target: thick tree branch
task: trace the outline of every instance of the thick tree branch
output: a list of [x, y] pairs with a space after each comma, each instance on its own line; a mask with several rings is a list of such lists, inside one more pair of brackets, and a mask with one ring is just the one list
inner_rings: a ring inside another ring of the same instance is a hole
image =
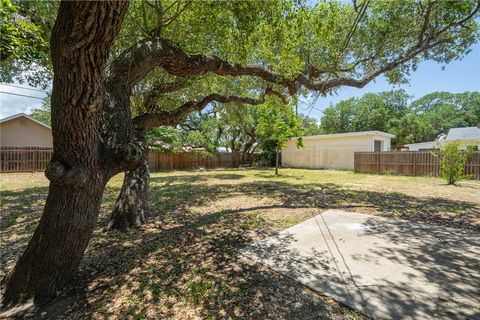
[[[453, 22], [438, 31], [426, 36], [433, 2], [428, 3], [424, 16], [424, 22], [418, 37], [418, 42], [396, 58], [389, 62], [375, 69], [359, 79], [344, 77], [338, 77], [331, 80], [320, 82], [316, 82], [312, 80], [312, 76], [327, 72], [319, 72], [313, 69], [308, 77], [301, 75], [295, 80], [310, 90], [318, 91], [324, 94], [333, 89], [343, 86], [362, 88], [378, 76], [383, 73], [393, 70], [400, 65], [409, 61], [419, 55], [442, 44], [452, 42], [452, 39], [441, 39], [442, 34], [454, 27], [461, 26], [466, 22], [473, 18], [476, 13], [480, 11], [480, 1], [478, 1], [476, 7], [464, 18], [458, 21]], [[379, 52], [376, 52], [373, 56], [359, 60], [354, 63], [353, 71], [358, 64], [364, 62], [373, 61], [377, 57]], [[347, 68], [341, 71], [349, 71]]]
[[172, 75], [180, 77], [189, 77], [204, 74], [208, 72], [223, 76], [253, 76], [264, 80], [271, 83], [278, 84], [289, 89], [290, 94], [296, 93], [295, 83], [293, 80], [289, 80], [277, 73], [268, 70], [260, 66], [248, 65], [243, 65], [226, 61], [214, 56], [206, 55], [190, 55], [168, 40], [161, 38], [153, 38], [144, 40], [126, 50], [116, 59], [111, 64], [108, 71], [109, 77], [109, 82], [113, 83], [122, 84], [125, 90], [129, 91], [152, 70], [159, 66]]
[[145, 95], [144, 105], [147, 107], [155, 105], [156, 100], [162, 95], [168, 93], [174, 92], [182, 89], [188, 86], [188, 82], [186, 79], [182, 78], [176, 81], [164, 83], [160, 83], [153, 85], [151, 89], [146, 92]]
[[399, 56], [390, 62], [370, 72], [363, 77], [359, 79], [344, 77], [340, 77], [326, 81], [320, 82], [315, 82], [302, 75], [297, 78], [297, 81], [310, 90], [317, 91], [325, 94], [331, 90], [343, 86], [347, 86], [359, 88], [362, 88], [378, 76], [383, 73], [393, 70], [400, 65], [412, 59], [421, 53], [424, 52], [441, 44], [450, 42], [450, 39], [444, 39], [429, 43], [424, 44], [426, 45], [412, 47], [403, 54]]
[[480, 10], [480, 0], [477, 0], [477, 3], [474, 9], [464, 18], [458, 21], [453, 22], [449, 24], [442, 29], [438, 32], [438, 35], [445, 32], [454, 27], [459, 26], [464, 26], [464, 23], [472, 19]]
[[434, 2], [433, 1], [429, 1], [427, 4], [427, 6], [423, 13], [424, 20], [423, 22], [421, 31], [419, 35], [418, 40], [419, 44], [423, 44], [424, 40], [424, 35], [426, 31], [430, 20], [430, 16], [432, 8], [434, 4]]
[[307, 72], [309, 80], [313, 81], [321, 75], [325, 74], [329, 74], [346, 73], [355, 71], [359, 65], [368, 62], [373, 61], [380, 56], [385, 45], [385, 41], [383, 41], [381, 46], [376, 49], [374, 53], [369, 56], [355, 61], [351, 63], [349, 63], [350, 67], [340, 67], [329, 69], [323, 68], [325, 69], [319, 69], [314, 66], [310, 66]]
[[190, 101], [184, 104], [174, 111], [166, 111], [154, 113], [148, 113], [138, 116], [133, 119], [135, 126], [144, 130], [164, 125], [175, 125], [182, 121], [188, 114], [194, 111], [199, 111], [206, 107], [210, 103], [215, 101], [221, 103], [238, 102], [253, 105], [258, 105], [264, 103], [267, 94], [279, 96], [283, 98], [280, 94], [268, 88], [259, 98], [255, 98], [235, 95], [229, 95], [227, 96], [214, 93], [209, 95], [198, 101]]

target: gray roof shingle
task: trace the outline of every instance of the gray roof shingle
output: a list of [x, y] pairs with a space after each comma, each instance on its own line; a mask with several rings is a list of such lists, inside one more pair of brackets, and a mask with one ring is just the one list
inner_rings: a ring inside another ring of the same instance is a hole
[[448, 141], [457, 140], [480, 140], [480, 128], [476, 127], [466, 127], [464, 128], [453, 128], [449, 130], [446, 140]]

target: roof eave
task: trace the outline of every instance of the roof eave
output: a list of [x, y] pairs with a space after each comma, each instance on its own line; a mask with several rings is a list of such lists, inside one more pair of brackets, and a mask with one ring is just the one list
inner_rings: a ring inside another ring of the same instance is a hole
[[42, 122], [31, 117], [24, 113], [17, 113], [19, 114], [12, 115], [12, 116], [1, 119], [0, 118], [0, 123], [2, 123], [22, 117], [26, 117], [26, 118], [51, 130], [52, 128], [48, 125]]
[[[362, 132], [343, 133], [335, 134], [327, 134], [323, 135], [305, 136], [301, 138], [304, 139], [308, 139], [306, 140], [312, 139], [333, 138], [347, 137], [364, 136], [372, 136], [377, 135], [389, 138], [395, 138], [395, 135], [389, 133], [378, 131], [364, 131]], [[298, 137], [293, 137], [292, 139], [294, 140], [300, 138]]]

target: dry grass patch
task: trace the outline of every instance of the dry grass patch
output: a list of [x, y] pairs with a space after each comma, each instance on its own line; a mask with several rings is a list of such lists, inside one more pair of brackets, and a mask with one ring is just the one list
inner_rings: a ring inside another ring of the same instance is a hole
[[[152, 174], [148, 211], [148, 224], [127, 234], [102, 231], [122, 181], [122, 176], [114, 177], [106, 189], [98, 226], [88, 247], [78, 275], [61, 297], [46, 309], [49, 316], [67, 319], [91, 318], [100, 319], [312, 319], [362, 319], [359, 314], [276, 273], [242, 259], [238, 254], [239, 249], [256, 240], [298, 223], [326, 209], [335, 208], [476, 230], [480, 229], [480, 182], [465, 182], [457, 186], [447, 186], [439, 178], [376, 176], [340, 171], [303, 170], [283, 169], [280, 177], [275, 177], [272, 170], [242, 170], [182, 171]], [[2, 209], [1, 232], [2, 239], [1, 262], [2, 275], [12, 267], [28, 241], [38, 221], [48, 189], [48, 183], [42, 174], [1, 175]]]

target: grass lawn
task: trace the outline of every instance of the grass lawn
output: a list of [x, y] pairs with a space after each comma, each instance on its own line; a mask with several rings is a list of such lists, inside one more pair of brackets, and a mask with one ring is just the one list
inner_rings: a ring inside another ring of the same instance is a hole
[[[361, 315], [274, 272], [238, 257], [238, 250], [249, 243], [300, 222], [327, 209], [334, 208], [480, 231], [480, 181], [461, 182], [458, 186], [449, 186], [437, 178], [366, 175], [343, 171], [281, 169], [281, 177], [274, 177], [273, 170], [241, 169], [238, 170], [178, 171], [152, 174], [148, 213], [149, 222], [139, 230], [133, 230], [127, 234], [101, 231], [107, 223], [107, 217], [121, 186], [122, 176], [114, 177], [107, 187], [98, 226], [88, 248], [76, 279], [57, 301], [47, 308], [48, 315], [71, 319], [89, 318], [180, 319], [362, 319]], [[31, 174], [1, 174], [1, 277], [11, 268], [25, 247], [37, 224], [48, 190], [48, 181], [41, 173]]]

